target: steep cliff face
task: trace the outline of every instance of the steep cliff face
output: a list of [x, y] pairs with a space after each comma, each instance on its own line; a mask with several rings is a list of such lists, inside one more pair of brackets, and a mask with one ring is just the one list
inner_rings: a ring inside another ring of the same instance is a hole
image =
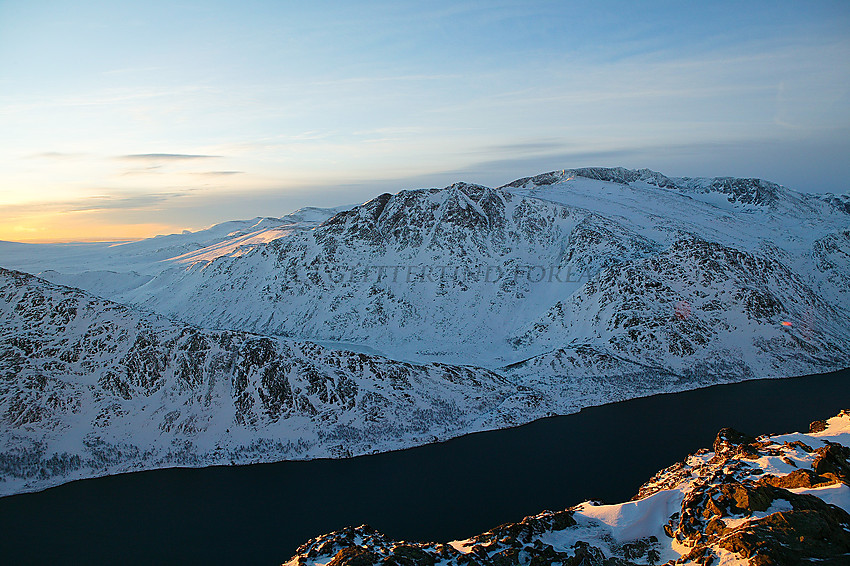
[[816, 564], [845, 565], [850, 548], [850, 413], [844, 412], [831, 419], [814, 423], [808, 434], [795, 433], [754, 438], [729, 428], [720, 431], [710, 452], [707, 448], [656, 474], [630, 502], [609, 505], [589, 501], [563, 511], [545, 511], [464, 540], [442, 543], [395, 541], [365, 525], [319, 536], [302, 545], [286, 566], [348, 566], [397, 565], [421, 566], [555, 564], [575, 566], [627, 566], [668, 563], [677, 564], [744, 566]]

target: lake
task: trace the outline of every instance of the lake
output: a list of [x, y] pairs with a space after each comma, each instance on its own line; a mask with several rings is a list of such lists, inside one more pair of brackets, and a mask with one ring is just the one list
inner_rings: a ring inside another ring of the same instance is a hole
[[0, 498], [0, 562], [7, 564], [246, 564], [275, 565], [288, 560], [299, 545], [314, 536], [347, 526], [367, 523], [396, 539], [445, 541], [463, 538], [546, 509], [562, 509], [590, 498], [614, 503], [628, 499], [657, 471], [712, 443], [717, 430], [728, 425], [751, 434], [805, 431], [812, 420], [827, 418], [850, 406], [849, 369], [837, 372], [790, 379], [759, 380], [649, 397], [584, 409], [581, 413], [544, 419], [513, 429], [479, 433], [424, 447], [342, 460], [322, 460], [229, 467], [156, 470], [74, 482], [38, 493]]

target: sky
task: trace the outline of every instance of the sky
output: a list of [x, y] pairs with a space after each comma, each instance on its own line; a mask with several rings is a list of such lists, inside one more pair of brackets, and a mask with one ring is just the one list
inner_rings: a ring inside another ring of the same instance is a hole
[[225, 220], [282, 215], [301, 207], [357, 204], [385, 192], [465, 181], [495, 186], [550, 170], [589, 166], [646, 167], [669, 175], [762, 177], [805, 192], [850, 192], [850, 1], [646, 2], [501, 1], [405, 2], [178, 1], [0, 0], [0, 240], [41, 242], [128, 239], [199, 229]]

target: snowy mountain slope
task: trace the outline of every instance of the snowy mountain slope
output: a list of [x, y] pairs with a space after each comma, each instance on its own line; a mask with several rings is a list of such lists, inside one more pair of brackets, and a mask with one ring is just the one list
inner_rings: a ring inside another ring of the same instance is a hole
[[469, 539], [444, 543], [407, 542], [393, 540], [365, 525], [319, 536], [302, 545], [286, 566], [371, 566], [378, 563], [414, 566], [450, 566], [466, 564], [505, 566], [524, 564], [578, 566], [626, 566], [664, 563], [739, 566], [818, 564], [845, 565], [850, 554], [850, 413], [844, 412], [830, 420], [813, 423], [811, 432], [753, 438], [732, 429], [720, 430], [711, 452], [705, 449], [656, 474], [630, 502], [608, 505], [589, 501], [562, 511], [546, 511], [518, 522], [505, 524]]
[[835, 195], [831, 193], [827, 193], [820, 196], [820, 199], [845, 212], [846, 213], [850, 214], [850, 193], [846, 193], [842, 195]]
[[[127, 294], [119, 299], [210, 326], [243, 328], [265, 333], [367, 344], [400, 358], [429, 359], [423, 350], [436, 352], [433, 357], [459, 363], [478, 363], [480, 358], [504, 355], [504, 339], [493, 331], [519, 317], [526, 317], [562, 292], [550, 285], [533, 288], [528, 281], [500, 276], [532, 260], [554, 264], [561, 260], [561, 243], [580, 220], [563, 207], [539, 202], [531, 206], [523, 199], [481, 187], [460, 184], [444, 190], [405, 191], [394, 196], [385, 195], [348, 212], [336, 216], [319, 227], [272, 243], [237, 259], [223, 258], [201, 269], [185, 271], [179, 279], [161, 278], [136, 294]], [[481, 354], [469, 360], [470, 349]], [[562, 285], [577, 289], [578, 281]]]
[[132, 281], [86, 275], [50, 275], [51, 280], [79, 286], [116, 301], [134, 304], [202, 326], [368, 346], [394, 359], [472, 364], [521, 372], [534, 359], [533, 372], [548, 371], [554, 380], [567, 375], [608, 375], [619, 370], [606, 363], [594, 368], [589, 358], [573, 366], [578, 347], [606, 358], [687, 377], [692, 373], [745, 377], [823, 371], [847, 366], [850, 341], [848, 234], [850, 215], [829, 199], [802, 194], [763, 180], [671, 178], [648, 170], [590, 168], [550, 173], [519, 180], [498, 189], [459, 183], [443, 189], [423, 189], [387, 194], [338, 214], [318, 226], [240, 247], [239, 238], [170, 258], [169, 268], [151, 277], [130, 275]]
[[200, 231], [159, 236], [138, 241], [123, 242], [52, 244], [26, 244], [0, 241], [0, 265], [38, 275], [55, 283], [83, 289], [95, 295], [111, 298], [134, 291], [150, 282], [153, 278], [171, 270], [176, 272], [175, 276], [191, 265], [207, 263], [219, 257], [240, 255], [257, 246], [301, 230], [311, 229], [347, 206], [332, 208], [307, 207], [280, 218], [258, 217], [250, 220], [225, 222]]
[[[847, 361], [840, 352], [847, 342], [847, 325], [842, 310], [825, 301], [798, 276], [769, 254], [756, 255], [688, 236], [677, 241], [660, 254], [606, 270], [576, 293], [567, 304], [559, 303], [514, 340], [522, 345], [544, 339], [549, 344], [606, 344], [612, 353], [648, 365], [653, 365], [684, 376], [694, 373], [713, 375], [724, 373], [745, 376], [766, 375], [776, 371], [803, 373], [812, 366], [839, 367]], [[532, 366], [537, 368], [562, 355], [558, 351], [536, 357]], [[780, 321], [804, 321], [797, 329], [781, 326]]]
[[714, 178], [672, 178], [644, 169], [635, 171], [618, 168], [586, 168], [549, 173], [517, 180], [500, 188], [514, 193], [590, 209], [622, 222], [628, 227], [658, 242], [669, 244], [683, 233], [690, 233], [721, 244], [752, 250], [764, 242], [773, 242], [781, 249], [791, 252], [808, 251], [818, 235], [846, 227], [848, 220], [846, 209], [819, 195], [804, 194], [760, 179]]
[[0, 495], [43, 488], [77, 478], [169, 466], [197, 466], [350, 455], [415, 445], [472, 431], [509, 425], [521, 406], [531, 420], [536, 413], [524, 400], [530, 395], [488, 370], [439, 364], [414, 365], [363, 354], [328, 350], [314, 344], [228, 331], [212, 332], [143, 312], [18, 272], [0, 270], [0, 471]]

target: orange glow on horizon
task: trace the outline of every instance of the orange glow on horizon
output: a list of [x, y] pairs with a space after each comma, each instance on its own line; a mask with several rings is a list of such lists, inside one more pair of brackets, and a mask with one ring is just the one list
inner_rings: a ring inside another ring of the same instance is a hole
[[162, 223], [132, 223], [122, 224], [89, 214], [52, 213], [44, 215], [6, 219], [0, 225], [0, 240], [25, 243], [95, 242], [138, 240], [162, 234], [180, 233], [184, 228]]

